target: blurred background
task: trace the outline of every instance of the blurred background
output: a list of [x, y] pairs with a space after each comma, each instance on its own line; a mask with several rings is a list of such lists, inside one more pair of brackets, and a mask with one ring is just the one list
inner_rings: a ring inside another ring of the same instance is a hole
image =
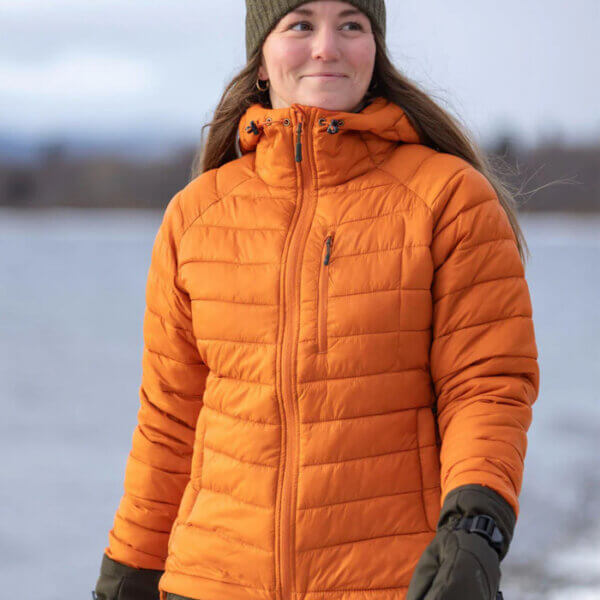
[[[168, 199], [189, 181], [191, 163], [201, 132], [229, 79], [245, 64], [244, 1], [161, 0], [0, 0], [0, 407], [1, 411], [0, 572], [4, 597], [53, 600], [91, 597], [118, 502], [139, 403], [145, 282], [154, 238]], [[510, 169], [508, 181], [521, 189], [520, 218], [532, 254], [526, 268], [532, 298], [541, 369], [541, 388], [530, 430], [519, 520], [510, 552], [503, 563], [502, 589], [507, 600], [600, 599], [600, 470], [599, 466], [600, 400], [597, 383], [600, 363], [600, 4], [597, 0], [505, 0], [501, 2], [388, 0], [388, 45], [397, 66], [463, 122], [491, 156], [501, 158]]]

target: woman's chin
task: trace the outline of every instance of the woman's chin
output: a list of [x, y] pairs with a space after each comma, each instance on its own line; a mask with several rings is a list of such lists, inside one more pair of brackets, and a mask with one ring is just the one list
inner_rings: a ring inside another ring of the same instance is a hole
[[355, 93], [351, 93], [347, 90], [320, 89], [311, 91], [299, 95], [304, 99], [298, 103], [310, 106], [317, 106], [329, 110], [336, 110], [340, 111], [349, 110], [359, 102], [359, 100], [354, 100]]

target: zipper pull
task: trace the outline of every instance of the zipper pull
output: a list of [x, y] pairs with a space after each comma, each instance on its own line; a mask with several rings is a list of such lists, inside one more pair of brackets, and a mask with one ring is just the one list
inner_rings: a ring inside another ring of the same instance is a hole
[[326, 238], [326, 247], [327, 247], [324, 261], [323, 265], [328, 265], [329, 263], [331, 249], [333, 237], [333, 233]]
[[296, 153], [295, 158], [296, 162], [301, 162], [302, 160], [302, 149], [301, 140], [302, 122], [299, 122], [297, 128], [297, 132]]

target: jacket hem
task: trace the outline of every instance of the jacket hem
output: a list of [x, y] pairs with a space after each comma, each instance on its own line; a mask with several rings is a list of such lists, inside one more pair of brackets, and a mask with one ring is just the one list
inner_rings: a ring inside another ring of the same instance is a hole
[[245, 586], [223, 580], [217, 580], [203, 577], [170, 569], [163, 574], [159, 582], [160, 600], [166, 600], [167, 592], [190, 598], [192, 600], [211, 598], [227, 598], [227, 600], [275, 600], [275, 591], [271, 590]]
[[[222, 580], [216, 580], [186, 573], [171, 570], [164, 573], [159, 583], [160, 600], [167, 600], [167, 594], [174, 594], [190, 600], [196, 600], [213, 597], [225, 597], [229, 600], [274, 600], [276, 595], [274, 590], [254, 588]], [[329, 590], [301, 591], [294, 592], [295, 595], [309, 596], [317, 594], [321, 596], [343, 597], [349, 600], [355, 600], [363, 599], [366, 592], [371, 597], [377, 597], [382, 600], [386, 599], [403, 600], [406, 596], [408, 585], [400, 585], [386, 588], [336, 589]]]
[[[240, 585], [235, 583], [207, 578], [178, 571], [169, 570], [164, 573], [159, 583], [160, 600], [167, 600], [167, 593], [187, 598], [191, 600], [197, 600], [212, 597], [216, 598], [225, 597], [229, 600], [275, 600], [276, 595], [274, 590], [262, 589]], [[408, 589], [408, 584], [386, 588], [379, 588], [302, 591], [296, 591], [295, 595], [309, 596], [315, 594], [336, 597], [342, 596], [350, 600], [363, 598], [366, 591], [370, 597], [379, 597], [383, 600], [392, 597], [396, 600], [404, 599]]]

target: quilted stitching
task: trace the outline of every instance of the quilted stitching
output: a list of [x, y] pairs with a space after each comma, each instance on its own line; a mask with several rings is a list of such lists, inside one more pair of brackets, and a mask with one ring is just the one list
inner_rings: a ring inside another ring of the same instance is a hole
[[[462, 159], [424, 147], [401, 108], [379, 97], [359, 113], [342, 113], [301, 105], [272, 110], [257, 104], [249, 107], [239, 123], [241, 157], [202, 175], [171, 198], [155, 240], [147, 283], [140, 409], [125, 477], [125, 491], [109, 536], [108, 556], [127, 565], [165, 570], [159, 588], [191, 598], [225, 597], [234, 600], [274, 600], [282, 582], [286, 600], [297, 594], [352, 600], [404, 598], [416, 562], [430, 541], [444, 496], [459, 484], [478, 483], [496, 489], [517, 511], [528, 429], [540, 384], [530, 298], [512, 229], [487, 179]], [[326, 284], [322, 313], [327, 343], [324, 353], [317, 350], [318, 292]], [[325, 283], [319, 281], [324, 241], [334, 231]], [[301, 161], [296, 161], [298, 122], [303, 121]], [[441, 449], [436, 443], [436, 428], [430, 407], [437, 403]], [[333, 118], [343, 121], [334, 134], [325, 133]], [[195, 435], [202, 414], [204, 431]]]

